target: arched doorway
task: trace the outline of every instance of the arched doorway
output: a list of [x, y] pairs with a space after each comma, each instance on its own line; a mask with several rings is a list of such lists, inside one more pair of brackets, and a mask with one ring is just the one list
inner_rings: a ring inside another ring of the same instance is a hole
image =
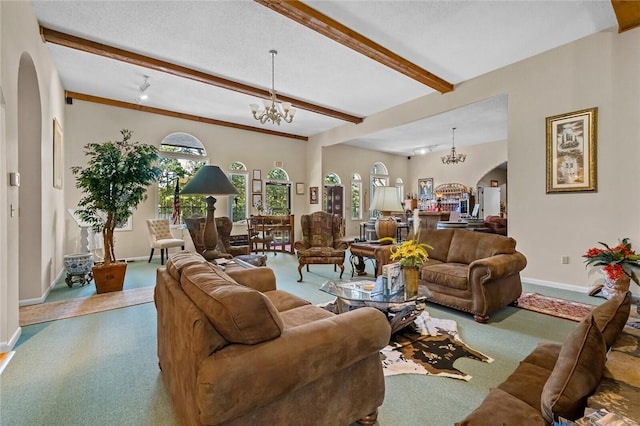
[[495, 216], [500, 215], [504, 216], [506, 214], [507, 200], [507, 162], [505, 161], [486, 173], [485, 175], [478, 180], [477, 186], [477, 198], [476, 203], [479, 203], [480, 207], [479, 217], [484, 218], [490, 215]]
[[10, 259], [16, 254], [9, 253], [9, 264], [18, 264], [19, 300], [41, 298], [44, 291], [42, 270], [43, 266], [42, 255], [42, 162], [41, 158], [42, 124], [41, 99], [36, 71], [32, 58], [27, 53], [23, 53], [20, 60], [18, 75], [18, 168], [21, 177], [18, 191], [18, 227], [19, 237], [14, 241], [9, 241], [9, 247], [18, 247], [17, 253], [18, 259]]

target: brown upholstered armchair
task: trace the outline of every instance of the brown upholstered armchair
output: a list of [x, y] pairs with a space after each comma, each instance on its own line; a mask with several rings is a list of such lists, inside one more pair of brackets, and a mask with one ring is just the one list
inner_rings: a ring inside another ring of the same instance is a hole
[[[250, 246], [246, 245], [240, 246], [231, 246], [230, 241], [230, 236], [233, 225], [232, 221], [227, 217], [216, 217], [215, 221], [218, 234], [218, 240], [217, 249], [220, 253], [220, 257], [225, 257], [229, 258], [245, 254], [251, 254]], [[204, 252], [204, 245], [202, 240], [206, 217], [195, 214], [184, 219], [194, 244], [195, 249], [198, 254]]]
[[303, 278], [301, 270], [305, 264], [309, 272], [309, 264], [331, 264], [339, 266], [341, 270], [340, 279], [344, 271], [344, 266], [345, 252], [348, 247], [347, 243], [342, 240], [342, 218], [338, 215], [325, 212], [315, 212], [309, 215], [301, 215], [301, 225], [303, 236], [303, 240], [294, 242], [294, 249], [296, 250], [299, 262], [298, 271], [300, 275], [299, 283]]

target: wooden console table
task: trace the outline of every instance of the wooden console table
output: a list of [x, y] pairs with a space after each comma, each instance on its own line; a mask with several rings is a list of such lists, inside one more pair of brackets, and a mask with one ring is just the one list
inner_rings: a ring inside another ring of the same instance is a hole
[[[265, 250], [274, 251], [288, 252], [294, 255], [294, 250], [293, 246], [295, 235], [295, 224], [294, 215], [273, 215], [265, 216], [260, 215], [256, 216], [251, 216], [248, 220], [249, 226], [262, 235], [270, 235], [274, 238]], [[287, 244], [289, 245], [289, 250], [285, 249]], [[280, 249], [276, 250], [279, 245]]]

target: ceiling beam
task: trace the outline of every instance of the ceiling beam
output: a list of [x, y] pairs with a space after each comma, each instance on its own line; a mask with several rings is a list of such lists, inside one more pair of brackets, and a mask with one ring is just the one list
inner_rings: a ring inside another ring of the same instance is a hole
[[73, 99], [96, 103], [139, 111], [204, 123], [266, 134], [283, 137], [296, 139], [304, 141], [308, 141], [308, 137], [299, 135], [276, 131], [214, 119], [183, 113], [142, 105], [120, 101], [69, 91], [65, 91], [65, 97], [67, 103], [71, 103]]
[[611, 0], [612, 5], [618, 22], [618, 32], [621, 33], [636, 28], [640, 26], [640, 2], [637, 0]]
[[[53, 30], [40, 26], [40, 33], [43, 41], [124, 62], [188, 79], [253, 96], [265, 99], [271, 98], [268, 90], [255, 87], [226, 79], [182, 66], [135, 53]], [[279, 94], [277, 99], [282, 102], [290, 102], [294, 107], [353, 123], [361, 123], [363, 118]]]
[[453, 90], [452, 84], [405, 59], [393, 52], [314, 9], [298, 0], [255, 0], [256, 2], [265, 6], [300, 24], [305, 26], [337, 42], [405, 75], [442, 93], [446, 93]]

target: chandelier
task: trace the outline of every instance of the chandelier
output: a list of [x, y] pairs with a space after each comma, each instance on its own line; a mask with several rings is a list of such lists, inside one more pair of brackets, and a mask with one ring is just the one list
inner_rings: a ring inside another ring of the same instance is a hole
[[457, 154], [455, 147], [455, 132], [456, 128], [454, 126], [452, 129], [452, 147], [450, 155], [442, 156], [441, 159], [443, 164], [452, 164], [463, 163], [466, 159], [466, 154]]
[[265, 110], [259, 111], [259, 106], [256, 104], [249, 104], [254, 118], [264, 125], [268, 120], [275, 124], [280, 125], [281, 119], [288, 123], [291, 123], [296, 112], [296, 108], [292, 108], [291, 103], [287, 102], [280, 103], [277, 99], [274, 84], [274, 59], [277, 52], [276, 50], [270, 50], [269, 52], [272, 57], [272, 87], [270, 91], [270, 99], [263, 99], [264, 109]]

